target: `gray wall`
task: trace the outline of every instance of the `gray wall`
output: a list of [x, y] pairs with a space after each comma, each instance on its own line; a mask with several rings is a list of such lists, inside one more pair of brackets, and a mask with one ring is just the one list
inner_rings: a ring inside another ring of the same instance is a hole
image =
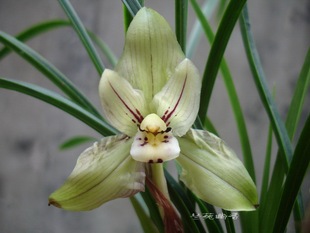
[[[94, 233], [105, 232], [142, 232], [132, 207], [128, 199], [115, 200], [91, 212], [74, 213], [47, 206], [47, 198], [50, 193], [62, 184], [73, 168], [79, 154], [85, 146], [68, 151], [59, 151], [58, 145], [73, 135], [89, 135], [100, 138], [98, 134], [77, 120], [55, 108], [25, 95], [1, 89], [0, 96], [0, 231], [4, 233], [29, 232], [33, 233], [42, 232], [90, 232]], [[257, 1], [249, 0], [249, 10], [254, 34], [270, 87], [276, 86], [276, 100], [283, 118], [285, 116], [301, 66], [310, 42], [310, 4], [308, 0], [291, 1], [285, 0], [263, 0]], [[70, 28], [62, 28], [31, 40], [28, 44], [50, 61], [71, 79], [100, 110], [100, 105], [97, 92], [98, 76], [78, 38]], [[265, 150], [268, 121], [255, 89], [246, 60], [238, 27], [234, 31], [225, 55], [231, 69], [247, 122], [257, 169], [258, 182], [261, 182], [262, 163]], [[98, 34], [112, 49], [119, 57], [123, 46], [122, 8], [121, 1], [94, 0], [88, 1], [71, 0], [73, 5], [86, 26]], [[57, 1], [37, 0], [0, 0], [0, 29], [13, 35], [27, 27], [43, 20], [66, 17]], [[240, 154], [241, 150], [233, 117], [222, 80], [219, 78], [216, 83], [209, 112], [210, 116], [223, 138]], [[59, 91], [37, 71], [14, 53], [0, 62], [0, 75], [37, 84], [55, 91]], [[174, 1], [146, 1], [146, 5], [158, 11], [173, 25], [173, 13]], [[209, 50], [206, 40], [202, 39], [198, 51], [193, 59], [202, 73]], [[194, 13], [190, 8], [189, 15], [189, 31], [193, 23]], [[306, 101], [307, 110], [302, 113], [303, 119], [309, 114], [309, 94]], [[304, 188], [309, 190], [309, 181]], [[104, 63], [111, 68], [108, 63], [104, 58]], [[305, 199], [309, 198], [307, 191]]]

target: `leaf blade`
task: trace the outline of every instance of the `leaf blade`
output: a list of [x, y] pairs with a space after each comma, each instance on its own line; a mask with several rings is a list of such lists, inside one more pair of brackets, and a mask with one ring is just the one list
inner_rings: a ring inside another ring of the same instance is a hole
[[67, 16], [72, 24], [72, 25], [80, 39], [86, 50], [96, 69], [100, 77], [103, 72], [105, 68], [94, 46], [92, 41], [89, 36], [85, 28], [69, 0], [59, 0], [59, 2]]
[[75, 103], [70, 100], [63, 97], [56, 93], [36, 85], [31, 84], [19, 81], [16, 81], [8, 79], [0, 78], [0, 88], [3, 88], [12, 90], [29, 95], [48, 103], [55, 106], [64, 111], [75, 117], [88, 125], [96, 131], [105, 136], [112, 135], [118, 133], [116, 130], [96, 116], [92, 114]]

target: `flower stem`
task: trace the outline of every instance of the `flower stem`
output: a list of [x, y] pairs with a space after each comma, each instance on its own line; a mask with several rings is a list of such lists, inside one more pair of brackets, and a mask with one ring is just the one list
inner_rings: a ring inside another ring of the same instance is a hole
[[163, 193], [166, 198], [170, 201], [170, 199], [168, 191], [166, 179], [164, 175], [164, 172], [163, 163], [153, 163], [155, 164], [151, 164], [152, 178], [152, 180], [158, 189]]

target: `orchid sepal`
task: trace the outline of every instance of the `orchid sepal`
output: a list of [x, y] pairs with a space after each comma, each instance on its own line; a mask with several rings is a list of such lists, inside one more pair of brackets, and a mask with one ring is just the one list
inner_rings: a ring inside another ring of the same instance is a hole
[[144, 7], [138, 11], [138, 12], [133, 19], [127, 31], [123, 53], [114, 70], [131, 83], [133, 87], [143, 91], [147, 102], [151, 102], [155, 94], [159, 92], [173, 73], [175, 68], [185, 57], [180, 46], [177, 41], [176, 37], [170, 26], [164, 18], [155, 11], [149, 8]]
[[178, 139], [180, 144], [181, 152], [180, 156], [176, 159], [182, 169], [180, 178], [191, 191], [201, 199], [211, 204], [227, 210], [236, 211], [250, 211], [255, 210], [258, 206], [258, 197], [255, 185], [244, 166], [232, 150], [225, 144], [223, 140], [212, 134], [202, 130], [195, 130], [191, 129], [184, 137]]
[[144, 164], [133, 160], [129, 154], [130, 147], [132, 143], [131, 139], [124, 135], [120, 135], [103, 138], [100, 142], [96, 142], [93, 146], [85, 150], [80, 156], [74, 169], [63, 185], [49, 196], [49, 204], [61, 208], [74, 211], [82, 211], [91, 210], [100, 206], [106, 202], [117, 198], [134, 196], [137, 192], [144, 191], [145, 173], [145, 168]]

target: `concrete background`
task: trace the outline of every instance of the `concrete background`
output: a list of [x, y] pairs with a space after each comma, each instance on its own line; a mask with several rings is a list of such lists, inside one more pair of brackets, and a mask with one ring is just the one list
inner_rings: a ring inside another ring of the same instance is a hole
[[[93, 211], [80, 213], [70, 212], [47, 206], [47, 199], [50, 193], [60, 186], [72, 170], [80, 153], [86, 146], [67, 151], [59, 151], [58, 146], [65, 140], [76, 135], [88, 135], [100, 138], [98, 134], [74, 118], [53, 107], [25, 95], [0, 89], [0, 233], [22, 232], [26, 233], [55, 232], [86, 232], [97, 233], [101, 232], [118, 233], [142, 232], [132, 207], [128, 199], [121, 199], [110, 202]], [[293, 1], [283, 0], [264, 0], [260, 1], [248, 0], [253, 31], [270, 86], [276, 85], [276, 99], [281, 115], [285, 117], [300, 69], [310, 43], [310, 2], [306, 0]], [[98, 76], [78, 38], [71, 28], [63, 28], [35, 38], [27, 43], [56, 66], [76, 84], [100, 110], [100, 105], [97, 92]], [[255, 89], [246, 60], [238, 27], [235, 28], [227, 49], [226, 56], [232, 73], [246, 119], [256, 167], [258, 183], [261, 182], [262, 163], [265, 151], [268, 120]], [[122, 6], [121, 1], [96, 0], [84, 1], [71, 0], [72, 3], [85, 25], [99, 35], [119, 57], [123, 46]], [[37, 0], [0, 0], [0, 30], [14, 35], [29, 26], [47, 19], [66, 18], [57, 1]], [[216, 83], [209, 112], [210, 117], [225, 141], [240, 155], [241, 151], [234, 120], [221, 77]], [[55, 91], [59, 91], [44, 76], [16, 55], [12, 54], [0, 62], [0, 76], [13, 78], [40, 85]], [[155, 9], [174, 25], [173, 13], [174, 1], [155, 1], [145, 0], [146, 5]], [[193, 59], [202, 74], [209, 50], [209, 46], [203, 38]], [[305, 109], [302, 114], [303, 121], [309, 113], [310, 98], [308, 94]], [[309, 176], [305, 184], [305, 201], [309, 200]], [[194, 13], [190, 8], [188, 30], [192, 29]], [[111, 68], [106, 59], [102, 59], [107, 67]]]

